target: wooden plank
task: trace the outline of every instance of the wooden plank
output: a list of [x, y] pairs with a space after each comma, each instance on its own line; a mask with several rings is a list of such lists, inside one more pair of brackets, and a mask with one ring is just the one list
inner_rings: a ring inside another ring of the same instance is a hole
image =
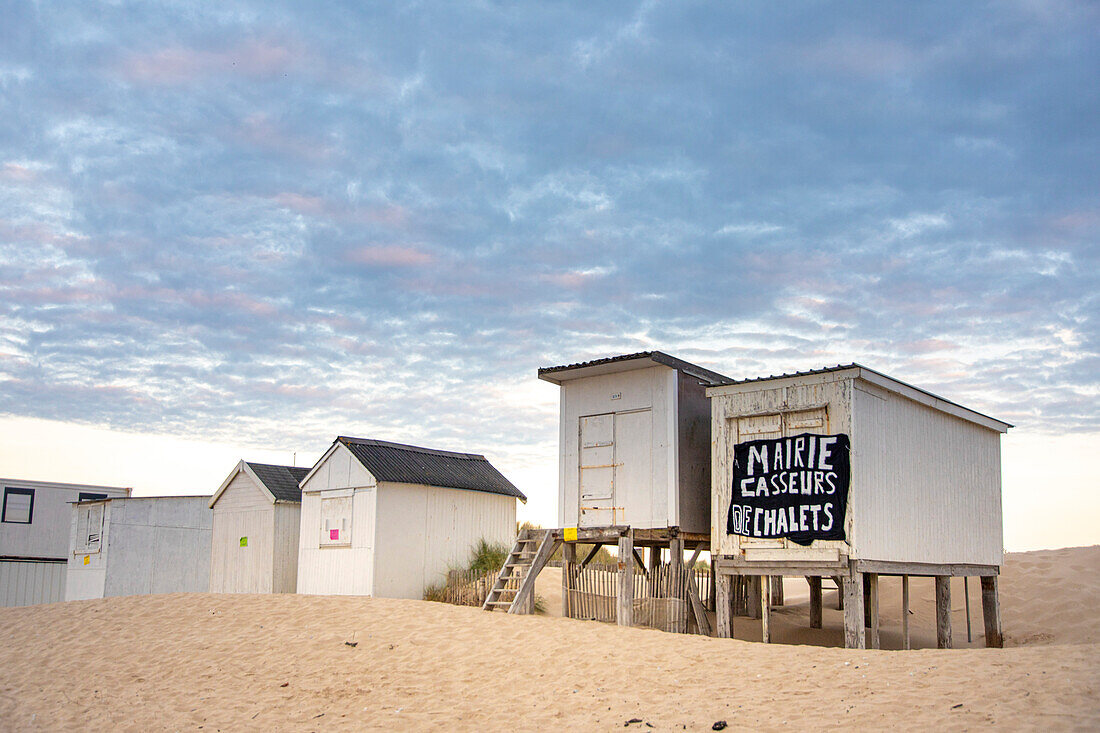
[[842, 577], [844, 604], [845, 648], [866, 649], [866, 640], [864, 630], [864, 617], [862, 583], [862, 579], [859, 573], [853, 572]]
[[937, 648], [952, 648], [953, 644], [952, 639], [950, 576], [935, 576], [935, 584], [937, 627]]
[[753, 575], [749, 577], [748, 586], [746, 591], [747, 599], [747, 616], [751, 619], [760, 619], [761, 611], [760, 605], [761, 593], [760, 587], [761, 583], [761, 575]]
[[908, 650], [911, 648], [910, 635], [910, 610], [909, 587], [909, 576], [903, 574], [902, 579], [902, 620], [903, 642], [903, 649]]
[[725, 574], [718, 574], [716, 581], [716, 634], [718, 638], [732, 638], [732, 615], [733, 605], [732, 590], [733, 582], [738, 577]]
[[795, 549], [746, 547], [743, 551], [744, 561], [752, 563], [770, 561], [789, 563], [795, 562], [816, 563], [834, 563], [839, 562], [839, 548], [803, 548]]
[[871, 614], [870, 593], [871, 577], [872, 573], [866, 572], [863, 575], [864, 615], [865, 613], [864, 626], [869, 629], [871, 626]]
[[565, 618], [574, 618], [574, 599], [576, 583], [576, 543], [564, 543], [563, 548], [562, 589], [562, 613]]
[[771, 589], [771, 601], [773, 605], [780, 606], [784, 606], [783, 575], [770, 575]]
[[689, 560], [684, 567], [689, 571], [693, 569], [702, 551], [702, 547], [696, 547], [692, 555]]
[[998, 583], [997, 577], [982, 577], [980, 581], [981, 587], [985, 634], [985, 641], [986, 647], [997, 648], [1003, 648], [1003, 634], [999, 602]]
[[[670, 597], [686, 605], [684, 581], [684, 560], [683, 556], [684, 548], [683, 540], [678, 537], [673, 537], [670, 541], [670, 561], [669, 565], [671, 582], [669, 587], [674, 590], [670, 593]], [[678, 609], [674, 615], [670, 630], [674, 633], [687, 633], [687, 619], [685, 613], [679, 613]]]
[[539, 573], [545, 565], [561, 540], [555, 538], [553, 533], [546, 532], [531, 563], [530, 567], [520, 583], [519, 588], [508, 611], [509, 615], [529, 612], [533, 601], [535, 582]]
[[759, 585], [760, 587], [760, 599], [762, 639], [762, 643], [770, 643], [770, 627], [771, 587], [771, 576], [761, 576]]
[[709, 620], [699, 595], [694, 578], [689, 575], [687, 584], [687, 588], [689, 599], [700, 634], [708, 636], [712, 635]]
[[725, 556], [714, 559], [718, 572], [737, 575], [750, 576], [763, 573], [795, 576], [818, 575], [830, 576], [841, 575], [849, 571], [849, 565], [847, 561], [836, 563], [790, 562], [769, 561], [765, 562], [749, 562]]
[[581, 568], [587, 567], [587, 566], [591, 561], [598, 553], [602, 546], [603, 545], [598, 544], [594, 544], [584, 559], [581, 564]]
[[641, 554], [637, 548], [633, 548], [632, 555], [638, 567], [646, 578], [649, 578], [649, 573]]
[[633, 551], [633, 533], [628, 531], [618, 538], [618, 553], [619, 557], [618, 566], [619, 573], [618, 584], [617, 622], [618, 626], [633, 626], [633, 603], [634, 599], [633, 576], [634, 564], [632, 559]]
[[870, 621], [870, 648], [875, 649], [880, 649], [880, 624], [879, 601], [879, 576], [876, 574], [866, 574], [870, 579], [869, 591]]
[[881, 575], [903, 575], [933, 577], [940, 576], [955, 577], [974, 576], [985, 577], [999, 575], [999, 567], [994, 566], [967, 564], [943, 564], [861, 560], [855, 560], [855, 568], [857, 572], [874, 573]]
[[810, 589], [810, 628], [818, 629], [822, 628], [822, 578], [819, 576], [808, 576], [807, 579]]
[[841, 576], [833, 575], [832, 578], [837, 588], [837, 610], [844, 610], [844, 597], [842, 580]]

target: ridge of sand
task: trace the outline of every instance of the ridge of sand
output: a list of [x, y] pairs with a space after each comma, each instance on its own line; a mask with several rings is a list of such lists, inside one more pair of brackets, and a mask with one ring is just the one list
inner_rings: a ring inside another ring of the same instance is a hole
[[[0, 610], [0, 730], [362, 730], [366, 729], [529, 730], [619, 730], [636, 717], [661, 730], [708, 729], [715, 720], [726, 720], [732, 728], [770, 729], [788, 726], [885, 728], [976, 727], [1095, 729], [1100, 723], [1100, 610], [1100, 546], [1010, 555], [1003, 570], [1002, 593], [1008, 649], [869, 651], [712, 639], [549, 617], [523, 617], [417, 601], [344, 597], [183, 594], [126, 597]], [[794, 628], [804, 621], [794, 600], [775, 615]], [[955, 637], [965, 639], [956, 620]]]

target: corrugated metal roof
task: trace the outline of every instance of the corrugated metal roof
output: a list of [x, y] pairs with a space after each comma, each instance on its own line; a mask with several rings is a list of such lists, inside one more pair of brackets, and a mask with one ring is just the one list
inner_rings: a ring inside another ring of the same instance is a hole
[[306, 467], [296, 467], [246, 462], [248, 466], [263, 483], [277, 500], [282, 501], [301, 502], [300, 482], [306, 475], [310, 469]]
[[657, 363], [671, 367], [690, 375], [698, 378], [709, 385], [724, 384], [730, 383], [730, 378], [686, 361], [682, 360], [660, 351], [647, 351], [602, 358], [585, 362], [549, 367], [538, 368], [538, 377], [550, 381], [558, 381], [553, 379], [546, 379], [549, 375], [601, 365], [640, 359], [649, 359]]
[[526, 496], [507, 479], [481, 455], [437, 450], [377, 440], [340, 436], [336, 440], [345, 445], [378, 481], [417, 484], [473, 490], [515, 497], [526, 503]]

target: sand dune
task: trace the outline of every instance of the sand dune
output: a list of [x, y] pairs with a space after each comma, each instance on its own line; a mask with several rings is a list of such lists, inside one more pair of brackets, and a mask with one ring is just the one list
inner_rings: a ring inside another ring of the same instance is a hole
[[[431, 603], [367, 598], [188, 594], [119, 598], [0, 610], [0, 728], [7, 730], [360, 730], [364, 729], [619, 730], [633, 718], [627, 729], [708, 729], [719, 719], [734, 727], [972, 728], [976, 727], [1094, 729], [1100, 724], [1100, 546], [1008, 556], [1001, 584], [1007, 648], [981, 649], [980, 601], [973, 587], [975, 647], [951, 650], [863, 651], [682, 636], [551, 617], [520, 617]], [[788, 583], [789, 604], [775, 613], [778, 638], [836, 644], [840, 618], [830, 593], [826, 595], [826, 628], [809, 638], [799, 580]], [[930, 581], [914, 583], [914, 628], [933, 636]], [[890, 642], [897, 619], [896, 588], [883, 582], [884, 642]], [[960, 580], [954, 597], [956, 643], [966, 646]], [[737, 618], [738, 637], [760, 633], [754, 622]], [[548, 575], [540, 590], [553, 594], [553, 577]]]

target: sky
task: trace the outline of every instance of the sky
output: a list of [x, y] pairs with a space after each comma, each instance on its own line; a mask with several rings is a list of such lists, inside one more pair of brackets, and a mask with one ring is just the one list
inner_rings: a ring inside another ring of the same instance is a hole
[[1090, 460], [1100, 446], [1100, 5], [1033, 0], [962, 3], [366, 3], [0, 2], [0, 332], [0, 476], [128, 485], [138, 494], [212, 493], [239, 458], [310, 465], [342, 433], [484, 454], [530, 497], [519, 517], [557, 523], [557, 387], [537, 380], [537, 367], [657, 348], [738, 379], [856, 361], [1016, 425], [1002, 441], [1006, 547], [1022, 549], [1100, 543], [1100, 486]]

